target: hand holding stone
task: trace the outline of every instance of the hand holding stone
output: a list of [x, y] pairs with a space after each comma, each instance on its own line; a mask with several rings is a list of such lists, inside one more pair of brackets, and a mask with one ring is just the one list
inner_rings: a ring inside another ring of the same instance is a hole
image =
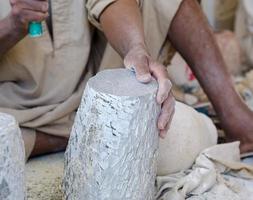
[[164, 138], [168, 130], [174, 113], [175, 100], [171, 92], [172, 85], [169, 79], [168, 73], [165, 67], [159, 63], [153, 61], [148, 52], [146, 48], [142, 45], [137, 45], [129, 51], [124, 60], [124, 64], [126, 68], [130, 69], [135, 71], [137, 80], [143, 83], [149, 83], [153, 76], [157, 81], [159, 85], [157, 96], [157, 102], [162, 105], [162, 110], [158, 120], [158, 127], [160, 131], [160, 137]]

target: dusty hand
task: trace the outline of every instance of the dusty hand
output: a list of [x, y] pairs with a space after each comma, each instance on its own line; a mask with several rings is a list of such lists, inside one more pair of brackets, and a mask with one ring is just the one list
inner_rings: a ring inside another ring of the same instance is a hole
[[29, 21], [41, 21], [45, 20], [48, 16], [48, 0], [10, 0], [10, 5], [11, 3], [12, 8], [11, 12], [9, 16], [11, 22], [15, 29], [17, 29], [21, 31], [26, 31], [28, 26]]
[[152, 77], [156, 78], [159, 86], [157, 94], [157, 102], [162, 105], [162, 109], [158, 121], [158, 128], [160, 131], [160, 137], [163, 138], [165, 137], [170, 125], [174, 112], [175, 100], [171, 92], [172, 85], [169, 79], [167, 70], [164, 66], [152, 60], [148, 53], [147, 49], [142, 45], [137, 45], [129, 51], [125, 57], [124, 62], [125, 67], [131, 70], [135, 70], [137, 80], [143, 83], [147, 83], [151, 81]]

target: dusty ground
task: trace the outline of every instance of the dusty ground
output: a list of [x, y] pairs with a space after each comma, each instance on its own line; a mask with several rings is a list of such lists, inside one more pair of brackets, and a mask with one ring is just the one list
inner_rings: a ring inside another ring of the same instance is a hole
[[[30, 160], [26, 166], [26, 174], [27, 194], [28, 200], [62, 200], [61, 184], [63, 172], [63, 153], [54, 154], [49, 156], [45, 156], [37, 158]], [[218, 190], [217, 188], [213, 188], [213, 190], [205, 194], [201, 197], [192, 197], [188, 200], [207, 200], [220, 199], [216, 197], [221, 196], [223, 192], [226, 197], [230, 194], [227, 191], [225, 194], [223, 190]], [[253, 181], [247, 181], [242, 183], [243, 186], [249, 188], [247, 189], [253, 193]], [[243, 162], [253, 165], [253, 158], [247, 159]], [[247, 196], [247, 200], [253, 200], [253, 196]], [[232, 200], [242, 200], [240, 198]], [[235, 183], [238, 182], [238, 180], [235, 180]], [[208, 197], [205, 195], [209, 195]], [[230, 178], [233, 179], [233, 177]]]
[[41, 157], [34, 159], [30, 160], [26, 166], [26, 174], [27, 194], [28, 200], [62, 200], [61, 184], [63, 172], [63, 153], [58, 153], [60, 154], [55, 154], [48, 156]]

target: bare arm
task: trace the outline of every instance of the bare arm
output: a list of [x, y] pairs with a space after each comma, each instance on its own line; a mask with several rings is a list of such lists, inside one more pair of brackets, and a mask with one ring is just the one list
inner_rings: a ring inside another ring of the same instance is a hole
[[144, 37], [144, 33], [141, 16], [136, 0], [119, 0], [107, 8], [107, 10], [102, 14], [100, 19], [102, 24], [103, 29], [108, 39], [111, 43], [113, 47], [117, 49], [121, 56], [126, 56], [129, 50], [136, 45], [141, 45], [145, 46]]
[[119, 0], [109, 6], [102, 14], [100, 18], [101, 24], [107, 38], [112, 45], [120, 54], [124, 59], [125, 68], [134, 69], [136, 73], [136, 78], [141, 82], [147, 83], [151, 80], [151, 76], [155, 77], [158, 81], [159, 87], [157, 95], [157, 102], [162, 104], [162, 109], [161, 114], [158, 120], [158, 127], [160, 130], [160, 136], [165, 137], [167, 131], [174, 112], [174, 106], [175, 102], [173, 97], [171, 93], [171, 84], [169, 80], [168, 75], [166, 68], [162, 65], [154, 61], [150, 56], [148, 51], [146, 47], [144, 35], [144, 28], [142, 22], [141, 14], [136, 0]]
[[[207, 21], [201, 9], [196, 0], [184, 0], [180, 8], [171, 25], [169, 32], [169, 37], [171, 41], [175, 47], [182, 55], [186, 60], [191, 67], [212, 102], [213, 102], [216, 109], [222, 111], [223, 107], [223, 103], [225, 99], [229, 96], [234, 96], [236, 95], [233, 88], [233, 84], [230, 78], [230, 75], [227, 70], [218, 46], [214, 36], [213, 32], [209, 26]], [[230, 106], [233, 106], [233, 101]], [[226, 89], [224, 92], [224, 87]]]
[[213, 105], [220, 119], [222, 127], [231, 141], [237, 140], [241, 140], [241, 149], [243, 152], [252, 151], [253, 147], [253, 123], [252, 125], [253, 114], [244, 103], [239, 96], [234, 88], [232, 80], [215, 39], [214, 34], [208, 24], [206, 18], [196, 0], [184, 0], [179, 9], [171, 25], [169, 32], [169, 37], [175, 48], [178, 50], [188, 63], [201, 84]]
[[0, 21], [0, 58], [11, 48], [16, 45], [17, 42], [24, 38], [27, 33], [28, 23], [31, 21], [43, 21], [48, 15], [47, 11], [48, 9], [48, 5], [47, 0], [10, 0], [10, 1], [12, 8], [11, 13], [4, 19]]
[[22, 38], [23, 34], [16, 30], [15, 29], [11, 24], [11, 21], [9, 17], [7, 17], [1, 21], [0, 22], [0, 57], [5, 53], [12, 47]]
[[[237, 104], [241, 101], [233, 86], [232, 80], [215, 39], [213, 32], [209, 26], [206, 18], [196, 0], [184, 0], [180, 8], [171, 25], [169, 32], [169, 38], [175, 47], [182, 55], [191, 67], [214, 106], [221, 118], [225, 113], [226, 117], [231, 112], [230, 108]], [[228, 106], [228, 110], [224, 105], [224, 101]]]

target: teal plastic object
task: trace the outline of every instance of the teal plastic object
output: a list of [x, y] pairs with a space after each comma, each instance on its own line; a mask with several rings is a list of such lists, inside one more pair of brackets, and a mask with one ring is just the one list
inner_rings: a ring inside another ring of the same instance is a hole
[[42, 36], [43, 33], [42, 24], [41, 22], [30, 22], [29, 25], [29, 36], [35, 38], [35, 37], [39, 37]]

